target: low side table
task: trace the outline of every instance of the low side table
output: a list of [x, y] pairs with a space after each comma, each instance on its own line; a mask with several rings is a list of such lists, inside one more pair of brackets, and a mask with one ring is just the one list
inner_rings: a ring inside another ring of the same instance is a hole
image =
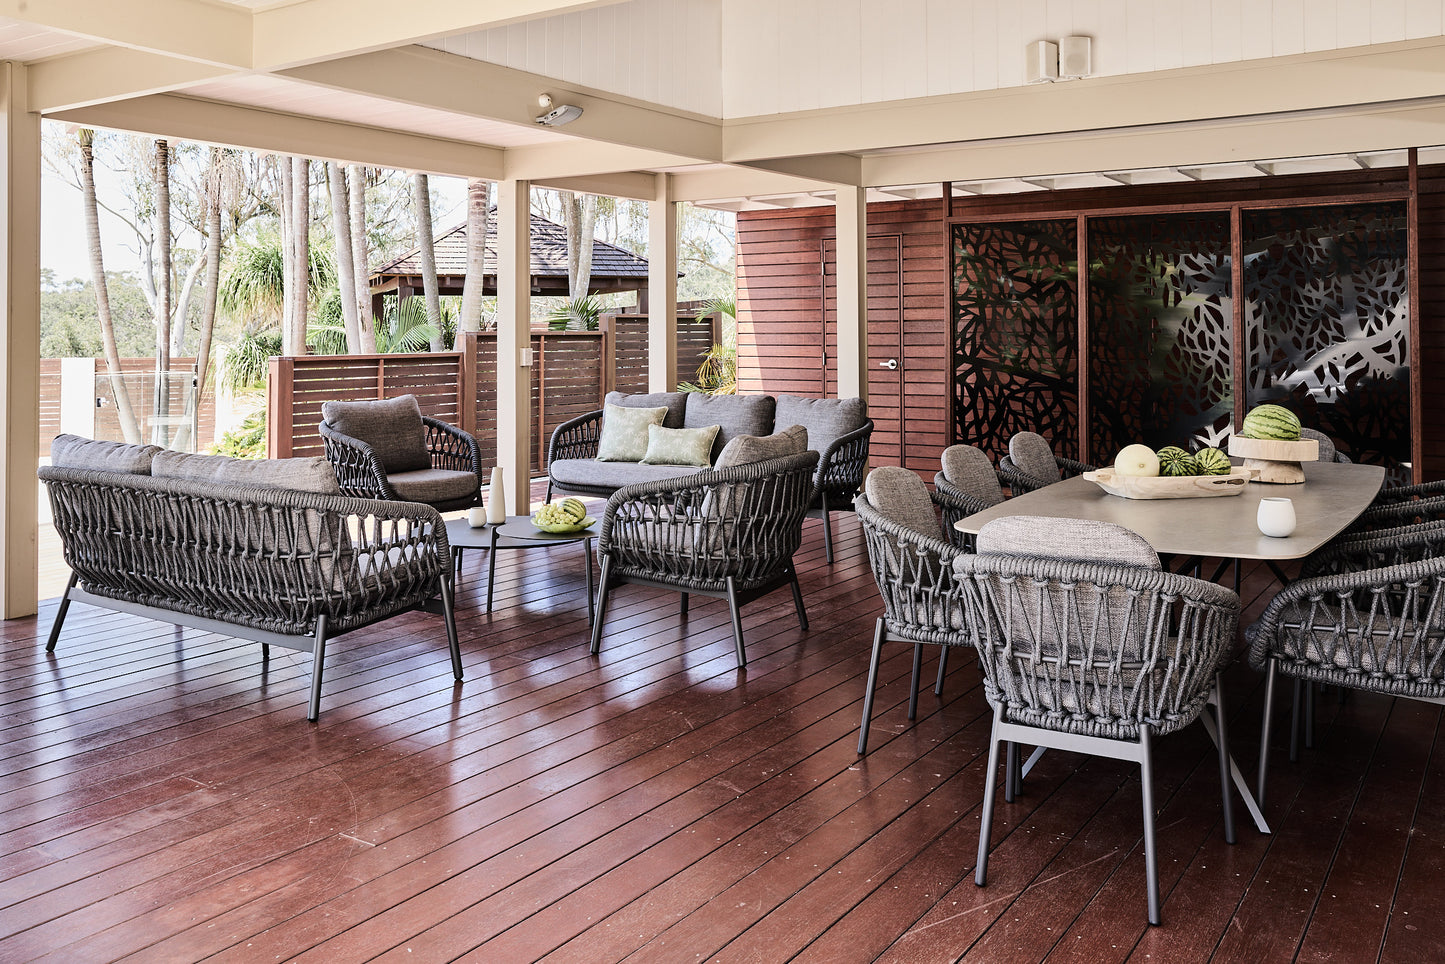
[[592, 543], [598, 534], [599, 524], [595, 523], [586, 529], [568, 533], [546, 533], [532, 525], [530, 516], [509, 516], [503, 524], [471, 528], [465, 517], [446, 521], [448, 541], [455, 555], [457, 569], [460, 573], [462, 552], [468, 549], [484, 549], [489, 551], [486, 613], [492, 611], [495, 576], [496, 551], [503, 549], [526, 549], [581, 542], [583, 546], [587, 585], [588, 619], [590, 625], [594, 617], [594, 584], [592, 568]]

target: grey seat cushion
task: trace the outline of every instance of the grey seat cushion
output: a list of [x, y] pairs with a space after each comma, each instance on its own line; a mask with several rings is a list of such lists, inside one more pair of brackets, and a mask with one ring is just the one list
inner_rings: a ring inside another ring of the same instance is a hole
[[606, 487], [619, 487], [639, 482], [653, 482], [695, 474], [706, 469], [701, 467], [620, 462], [600, 462], [590, 459], [566, 459], [553, 461], [549, 467], [550, 475], [556, 483], [565, 486]]
[[1161, 565], [1157, 554], [1150, 544], [1136, 533], [1122, 526], [1102, 521], [1021, 515], [997, 519], [984, 525], [978, 533], [976, 544], [978, 555], [993, 554], [1090, 563], [1097, 562], [1159, 570]]
[[402, 501], [436, 503], [475, 497], [479, 488], [476, 473], [467, 471], [427, 468], [404, 472], [388, 473], [387, 479]]
[[604, 403], [631, 408], [651, 408], [662, 407], [668, 410], [661, 425], [668, 428], [680, 428], [693, 426], [685, 426], [685, 409], [688, 393], [680, 392], [665, 392], [638, 394], [630, 394], [613, 391], [605, 396]]
[[687, 393], [684, 427], [697, 428], [713, 425], [720, 426], [712, 453], [712, 460], [715, 464], [723, 448], [734, 438], [740, 435], [766, 436], [774, 430], [775, 398], [767, 395], [729, 395], [711, 396], [701, 393]]
[[322, 404], [323, 419], [335, 430], [370, 445], [388, 474], [430, 468], [431, 461], [426, 442], [426, 433], [416, 396], [408, 394], [389, 399], [349, 401], [329, 401]]
[[89, 439], [71, 434], [62, 434], [55, 437], [51, 445], [51, 464], [58, 467], [116, 472], [137, 475], [150, 475], [153, 457], [163, 450], [158, 446]]
[[866, 404], [862, 398], [808, 398], [782, 394], [777, 397], [774, 421], [779, 428], [795, 425], [806, 427], [811, 448], [821, 453], [840, 437], [862, 427], [866, 420]]
[[953, 445], [944, 450], [941, 459], [942, 472], [947, 481], [968, 495], [990, 505], [1002, 502], [1004, 497], [995, 468], [986, 455], [976, 447], [968, 445]]
[[1017, 432], [1009, 441], [1009, 455], [1017, 468], [1025, 474], [1052, 482], [1061, 480], [1062, 476], [1051, 446], [1044, 438], [1035, 432]]
[[875, 510], [891, 521], [933, 539], [939, 539], [939, 522], [926, 486], [916, 473], [898, 466], [881, 466], [869, 473], [864, 482], [865, 495]]
[[220, 484], [262, 484], [286, 489], [323, 494], [339, 494], [340, 490], [331, 464], [323, 457], [280, 459], [237, 459], [224, 456], [189, 454], [158, 450], [151, 463], [152, 476], [208, 481]]
[[727, 443], [719, 454], [714, 467], [719, 469], [754, 463], [787, 456], [801, 454], [809, 449], [809, 437], [807, 429], [800, 425], [793, 425], [780, 432], [768, 436], [738, 435]]

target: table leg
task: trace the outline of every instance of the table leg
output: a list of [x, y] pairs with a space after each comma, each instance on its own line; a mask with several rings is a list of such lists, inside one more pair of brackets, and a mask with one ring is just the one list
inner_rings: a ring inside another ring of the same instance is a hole
[[[1253, 794], [1231, 753], [1229, 753], [1229, 769], [1234, 783], [1258, 830], [1264, 834], [1272, 834], [1271, 830], [1262, 814]], [[1207, 712], [1200, 714], [1199, 719], [1217, 748], [1219, 745], [1219, 736], [1213, 720]]]
[[493, 599], [493, 593], [495, 582], [495, 567], [497, 551], [498, 528], [493, 528], [491, 535], [491, 542], [489, 550], [488, 581], [486, 607], [486, 611], [489, 615], [492, 611]]

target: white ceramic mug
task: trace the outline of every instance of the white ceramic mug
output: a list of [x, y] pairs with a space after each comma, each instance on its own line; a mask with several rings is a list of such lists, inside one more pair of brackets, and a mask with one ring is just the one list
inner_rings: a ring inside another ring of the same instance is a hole
[[487, 509], [483, 506], [473, 506], [468, 511], [468, 522], [471, 527], [482, 527], [486, 525], [488, 521], [488, 516]]
[[1267, 497], [1260, 500], [1257, 516], [1257, 526], [1262, 534], [1272, 537], [1286, 537], [1292, 534], [1296, 527], [1296, 516], [1292, 502], [1289, 498], [1279, 497]]

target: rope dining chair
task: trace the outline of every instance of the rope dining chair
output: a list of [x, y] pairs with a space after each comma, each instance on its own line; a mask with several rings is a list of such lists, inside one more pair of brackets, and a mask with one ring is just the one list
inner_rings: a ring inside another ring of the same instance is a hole
[[1093, 465], [1055, 455], [1049, 442], [1036, 433], [1029, 431], [1014, 433], [1009, 442], [1009, 454], [1001, 458], [999, 465], [999, 477], [1009, 485], [1014, 495], [1033, 490], [1094, 469]]

